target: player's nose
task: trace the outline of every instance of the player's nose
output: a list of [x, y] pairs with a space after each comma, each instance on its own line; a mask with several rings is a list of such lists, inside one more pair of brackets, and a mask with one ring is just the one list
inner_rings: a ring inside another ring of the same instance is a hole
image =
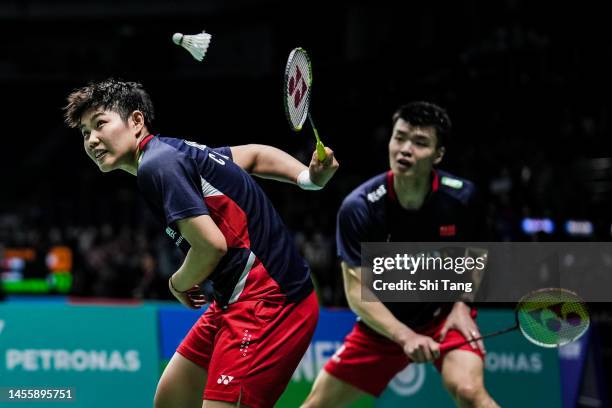
[[99, 144], [100, 141], [99, 136], [96, 131], [92, 131], [89, 136], [87, 141], [88, 145], [89, 148], [92, 149]]
[[408, 156], [412, 155], [413, 151], [412, 150], [413, 145], [411, 141], [407, 141], [403, 143], [400, 148], [400, 153], [402, 153], [404, 155], [408, 155]]

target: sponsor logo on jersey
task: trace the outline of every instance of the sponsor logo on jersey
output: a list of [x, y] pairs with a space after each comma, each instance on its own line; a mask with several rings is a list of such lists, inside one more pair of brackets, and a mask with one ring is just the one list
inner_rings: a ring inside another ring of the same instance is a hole
[[367, 194], [367, 200], [373, 203], [381, 199], [387, 192], [385, 185], [380, 185], [376, 190]]

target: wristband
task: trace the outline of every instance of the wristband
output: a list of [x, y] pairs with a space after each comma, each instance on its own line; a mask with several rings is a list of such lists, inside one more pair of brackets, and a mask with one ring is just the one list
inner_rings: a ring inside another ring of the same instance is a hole
[[301, 189], [306, 190], [319, 190], [323, 188], [323, 187], [316, 184], [311, 181], [309, 173], [309, 169], [305, 169], [298, 175], [297, 180], [297, 184]]

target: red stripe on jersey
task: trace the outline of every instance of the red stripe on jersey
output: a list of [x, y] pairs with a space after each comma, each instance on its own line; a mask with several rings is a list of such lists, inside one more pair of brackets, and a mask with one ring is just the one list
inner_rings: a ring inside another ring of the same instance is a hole
[[232, 200], [228, 197], [224, 195], [209, 196], [204, 198], [206, 204], [210, 212], [211, 217], [224, 236], [228, 247], [237, 248], [250, 248], [250, 240], [248, 230], [248, 225], [246, 213]]
[[393, 173], [390, 169], [387, 173], [386, 177], [386, 181], [388, 194], [389, 199], [394, 202], [398, 200], [397, 199], [396, 193], [394, 187], [394, 175]]
[[432, 186], [432, 191], [435, 192], [439, 189], [439, 177], [437, 173], [433, 168], [432, 171], [433, 175]]

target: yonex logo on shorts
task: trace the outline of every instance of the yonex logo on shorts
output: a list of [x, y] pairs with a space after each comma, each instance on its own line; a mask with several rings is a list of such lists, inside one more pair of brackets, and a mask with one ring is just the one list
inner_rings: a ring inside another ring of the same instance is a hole
[[220, 384], [228, 385], [234, 378], [233, 376], [223, 375], [222, 375], [218, 378], [217, 383]]

